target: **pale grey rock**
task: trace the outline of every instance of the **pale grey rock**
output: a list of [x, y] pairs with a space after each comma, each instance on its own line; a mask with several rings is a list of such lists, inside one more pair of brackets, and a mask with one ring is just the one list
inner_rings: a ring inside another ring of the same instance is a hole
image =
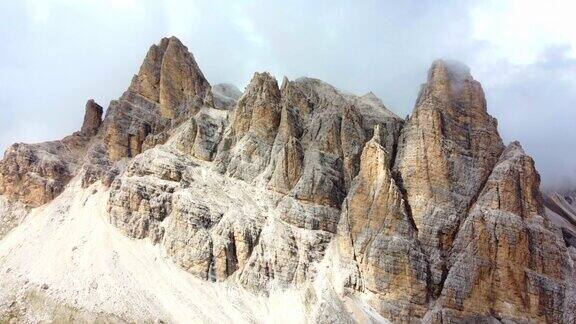
[[271, 150], [280, 120], [280, 91], [276, 80], [269, 73], [256, 73], [240, 100], [234, 112], [234, 117], [226, 131], [218, 149], [216, 160], [217, 165], [230, 176], [246, 180], [255, 178], [268, 165]]
[[564, 189], [546, 192], [544, 195], [545, 214], [548, 219], [557, 226], [561, 228], [564, 239], [566, 242], [567, 246], [576, 248], [576, 190]]
[[28, 208], [23, 203], [17, 202], [13, 202], [9, 200], [4, 196], [0, 196], [0, 240], [10, 232], [14, 228], [18, 226], [24, 219], [28, 213]]
[[109, 159], [114, 162], [118, 161], [124, 158], [129, 158], [134, 157], [142, 152], [143, 144], [148, 135], [160, 133], [170, 124], [169, 120], [160, 116], [158, 104], [150, 101], [138, 94], [128, 91], [126, 91], [119, 100], [112, 101], [107, 111], [103, 126], [103, 141], [106, 146]]
[[217, 147], [221, 140], [226, 126], [228, 123], [229, 114], [228, 112], [212, 108], [203, 107], [196, 115], [185, 122], [175, 130], [173, 135], [167, 143], [184, 153], [205, 161], [211, 161], [214, 157]]
[[[269, 189], [285, 195], [280, 201], [275, 211], [281, 221], [268, 221], [262, 233], [275, 233], [262, 236], [249, 268], [242, 273], [242, 282], [248, 286], [266, 288], [277, 283], [302, 285], [307, 280], [312, 280], [318, 271], [311, 260], [317, 260], [322, 258], [330, 241], [337, 229], [340, 205], [346, 193], [345, 169], [350, 179], [358, 172], [349, 162], [350, 170], [344, 168], [343, 160], [350, 158], [354, 162], [354, 155], [359, 156], [367, 136], [372, 136], [374, 125], [382, 125], [381, 135], [386, 146], [393, 152], [402, 121], [389, 113], [383, 105], [369, 105], [361, 102], [358, 97], [345, 94], [327, 84], [315, 79], [303, 78], [295, 81], [284, 79], [280, 92], [280, 120], [271, 150], [268, 165], [249, 172], [255, 184], [264, 183]], [[230, 151], [254, 152], [263, 162], [268, 156], [268, 145], [263, 145], [257, 150], [246, 149], [243, 142], [232, 144], [224, 139], [223, 144], [231, 147]], [[244, 96], [266, 97], [267, 93], [253, 95], [259, 88], [249, 87]], [[261, 170], [259, 175], [255, 170]]]
[[253, 291], [260, 292], [266, 292], [275, 288], [287, 288], [293, 286], [301, 286], [313, 280], [318, 271], [318, 266], [315, 260], [321, 260], [333, 235], [329, 232], [309, 230], [292, 226], [286, 226], [279, 218], [273, 217], [268, 219], [262, 230], [258, 243], [240, 275], [240, 282]]
[[148, 150], [130, 162], [112, 184], [109, 206], [111, 223], [123, 230], [128, 235], [135, 238], [149, 238], [155, 243], [161, 245], [179, 266], [200, 277], [213, 280], [223, 280], [244, 266], [258, 241], [260, 230], [265, 219], [265, 213], [275, 201], [274, 197], [255, 188], [247, 188], [239, 181], [225, 177], [199, 164], [203, 162], [181, 152], [168, 144]]

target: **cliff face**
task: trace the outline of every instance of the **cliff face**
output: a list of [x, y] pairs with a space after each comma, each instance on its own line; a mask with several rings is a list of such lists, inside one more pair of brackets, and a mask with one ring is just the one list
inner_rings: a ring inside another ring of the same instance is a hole
[[[240, 286], [251, 294], [275, 295], [280, 291], [300, 291], [309, 322], [355, 321], [388, 319], [394, 322], [427, 322], [498, 321], [575, 323], [576, 302], [575, 247], [566, 232], [549, 221], [533, 161], [516, 141], [505, 148], [499, 135], [496, 120], [488, 114], [482, 87], [459, 62], [434, 61], [411, 116], [405, 121], [395, 116], [372, 92], [361, 97], [345, 93], [317, 79], [303, 78], [279, 83], [269, 73], [256, 73], [243, 94], [229, 85], [210, 86], [187, 48], [172, 36], [151, 47], [126, 93], [110, 104], [102, 120], [103, 108], [89, 100], [82, 130], [60, 141], [29, 145], [14, 144], [0, 163], [0, 228], [4, 234], [23, 220], [31, 207], [61, 205], [66, 202], [51, 202], [68, 188], [104, 186], [108, 196], [103, 203], [105, 219], [131, 240], [147, 240], [181, 269], [215, 285]], [[124, 320], [147, 320], [132, 314]]]
[[473, 79], [467, 68], [459, 63], [436, 61], [429, 71], [428, 80], [421, 90], [413, 113], [402, 132], [397, 160], [394, 169], [405, 192], [418, 233], [419, 239], [429, 256], [431, 267], [432, 282], [437, 294], [447, 270], [445, 260], [460, 225], [499, 157], [503, 149], [502, 141], [497, 131], [496, 120], [487, 113], [483, 90], [479, 83]]

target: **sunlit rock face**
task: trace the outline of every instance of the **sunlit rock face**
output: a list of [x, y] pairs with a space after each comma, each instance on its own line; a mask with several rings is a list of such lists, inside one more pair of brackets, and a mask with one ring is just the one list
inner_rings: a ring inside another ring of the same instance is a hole
[[414, 110], [402, 132], [396, 162], [394, 169], [405, 192], [410, 211], [418, 230], [418, 236], [429, 257], [431, 264], [432, 283], [439, 288], [447, 270], [445, 264], [446, 254], [450, 249], [460, 225], [499, 157], [503, 149], [502, 141], [498, 133], [496, 120], [487, 113], [486, 103], [481, 85], [471, 77], [467, 67], [455, 62], [435, 61], [429, 71], [427, 83], [423, 85]]
[[210, 85], [199, 68], [193, 56], [176, 37], [162, 39], [159, 45], [153, 45], [148, 52], [139, 72], [132, 81], [129, 90], [140, 95], [149, 100], [159, 104], [160, 115], [165, 118], [173, 119], [191, 105], [198, 105], [205, 102], [212, 103], [212, 96]]
[[[255, 73], [243, 93], [230, 84], [210, 85], [186, 47], [174, 36], [151, 47], [127, 91], [105, 109], [89, 100], [81, 130], [61, 140], [37, 144], [13, 144], [0, 162], [0, 239], [0, 251], [26, 249], [27, 242], [12, 243], [11, 232], [41, 230], [26, 223], [28, 213], [50, 213], [47, 222], [76, 222], [78, 214], [93, 212], [94, 207], [84, 207], [94, 194], [100, 198], [98, 207], [107, 231], [141, 247], [127, 249], [115, 239], [111, 259], [116, 262], [116, 253], [164, 263], [169, 270], [146, 269], [153, 276], [181, 278], [192, 275], [208, 287], [200, 291], [211, 298], [230, 292], [256, 303], [267, 301], [272, 305], [288, 295], [308, 322], [421, 322], [444, 323], [475, 322], [528, 322], [575, 323], [576, 302], [576, 231], [573, 226], [573, 199], [570, 193], [541, 195], [540, 179], [533, 162], [516, 141], [505, 147], [498, 133], [496, 120], [488, 114], [483, 91], [466, 66], [456, 62], [434, 61], [411, 116], [404, 121], [391, 112], [372, 92], [358, 97], [311, 77], [279, 82], [268, 72]], [[160, 309], [153, 299], [136, 298], [128, 309], [114, 308], [113, 317], [142, 323], [159, 320], [134, 316], [134, 308]], [[93, 305], [81, 298], [76, 307], [99, 311], [117, 293], [100, 286]], [[256, 307], [241, 303], [231, 313], [254, 320]], [[54, 286], [54, 298], [77, 296], [82, 289]], [[75, 283], [82, 264], [66, 261], [69, 282]], [[15, 311], [2, 308], [13, 302], [0, 293], [0, 321]], [[19, 274], [38, 273], [22, 263], [5, 271]], [[5, 275], [0, 280], [3, 287], [27, 287]], [[198, 293], [178, 286], [175, 301]], [[229, 309], [215, 309], [214, 318], [231, 319]], [[136, 269], [122, 268], [122, 275], [134, 281]], [[94, 236], [83, 234], [75, 244], [81, 247]], [[54, 238], [63, 233], [52, 231], [39, 235]], [[2, 262], [17, 264], [8, 252]], [[124, 288], [140, 295], [140, 287], [128, 286]], [[168, 294], [176, 288], [169, 285], [160, 289]], [[204, 306], [189, 311], [205, 314]], [[96, 272], [103, 263], [92, 262]]]
[[361, 283], [355, 287], [371, 293], [370, 301], [374, 308], [387, 318], [396, 321], [421, 318], [426, 313], [428, 302], [428, 263], [419, 243], [415, 226], [407, 211], [406, 202], [389, 169], [390, 153], [382, 146], [378, 127], [373, 138], [365, 145], [360, 161], [360, 172], [353, 182], [349, 193], [344, 203], [339, 231], [341, 238], [342, 253], [358, 265]]
[[574, 294], [574, 265], [567, 252], [566, 244], [561, 238], [561, 231], [542, 216], [542, 198], [539, 190], [540, 180], [532, 159], [525, 154], [519, 143], [514, 142], [506, 148], [463, 224], [454, 243], [450, 260], [451, 266], [439, 302], [442, 309], [431, 316], [437, 321], [490, 320], [529, 321], [557, 323], [572, 323], [575, 319], [574, 307], [576, 302]]
[[84, 122], [80, 131], [75, 133], [60, 140], [35, 144], [16, 143], [9, 147], [5, 153], [4, 159], [0, 161], [0, 194], [11, 200], [20, 202], [32, 207], [37, 207], [49, 202], [61, 193], [72, 178], [78, 172], [92, 139], [99, 131], [102, 121], [102, 108], [91, 99], [86, 103]]

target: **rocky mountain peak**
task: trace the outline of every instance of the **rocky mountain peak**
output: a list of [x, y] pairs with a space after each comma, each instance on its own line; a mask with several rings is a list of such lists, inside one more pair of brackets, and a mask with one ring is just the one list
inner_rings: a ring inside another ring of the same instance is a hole
[[[235, 321], [237, 316], [257, 322], [273, 321], [278, 316], [273, 304], [289, 305], [302, 313], [302, 322], [326, 323], [377, 322], [453, 323], [468, 322], [535, 322], [574, 323], [576, 303], [575, 195], [555, 195], [547, 206], [562, 218], [562, 230], [549, 223], [539, 190], [540, 178], [533, 161], [516, 141], [504, 148], [495, 120], [488, 112], [482, 87], [462, 64], [449, 61], [434, 61], [411, 116], [404, 121], [389, 110], [372, 92], [359, 97], [315, 78], [283, 79], [281, 87], [269, 72], [255, 73], [244, 93], [227, 83], [211, 87], [185, 46], [174, 36], [152, 46], [128, 90], [109, 106], [102, 121], [103, 108], [90, 99], [81, 130], [58, 141], [10, 146], [0, 166], [0, 319], [63, 318], [81, 322], [86, 312], [91, 320], [141, 322]], [[14, 307], [31, 297], [35, 307]]]
[[373, 135], [369, 142], [375, 143], [376, 144], [381, 145], [381, 136], [380, 131], [381, 133], [380, 126], [381, 125], [376, 125], [373, 132]]
[[360, 97], [368, 101], [375, 102], [376, 102], [383, 105], [383, 104], [380, 98], [379, 98], [371, 91], [370, 91], [362, 96]]
[[249, 130], [261, 133], [266, 136], [273, 137], [273, 132], [277, 129], [279, 121], [279, 113], [280, 91], [277, 81], [272, 75], [267, 72], [258, 73], [257, 71], [254, 75], [244, 94], [239, 100], [238, 105], [239, 110], [234, 121], [234, 128], [237, 134], [243, 134]]
[[83, 124], [81, 128], [81, 133], [91, 136], [96, 135], [102, 123], [103, 108], [99, 105], [92, 99], [91, 99], [86, 102], [85, 114]]
[[463, 63], [455, 60], [435, 60], [432, 64], [428, 74], [428, 82], [431, 83], [451, 81], [452, 82], [461, 82], [467, 80], [473, 80], [469, 67]]
[[486, 104], [483, 90], [480, 84], [471, 75], [469, 67], [457, 61], [447, 60], [436, 60], [429, 69], [427, 83], [423, 86], [416, 104], [420, 105], [422, 100], [428, 100], [431, 98], [447, 103], [451, 102], [453, 108], [468, 109], [475, 108], [486, 112]]
[[481, 84], [471, 77], [468, 68], [459, 64], [442, 61], [435, 61], [429, 71], [428, 80], [422, 89], [413, 112], [402, 132], [395, 167], [405, 190], [407, 199], [424, 248], [431, 252], [433, 280], [440, 284], [444, 273], [444, 255], [451, 245], [455, 234], [469, 207], [485, 182], [504, 148], [503, 144], [498, 132], [496, 119], [488, 114]]
[[177, 117], [181, 110], [191, 105], [213, 104], [212, 96], [209, 83], [204, 76], [193, 56], [177, 37], [162, 38], [158, 45], [154, 45], [149, 49], [137, 75], [133, 78], [130, 90], [144, 97], [149, 100], [159, 104], [159, 109], [161, 116], [171, 119]]
[[517, 141], [512, 141], [505, 149], [502, 154], [499, 160], [503, 160], [511, 158], [517, 156], [527, 156], [520, 142], [516, 140]]

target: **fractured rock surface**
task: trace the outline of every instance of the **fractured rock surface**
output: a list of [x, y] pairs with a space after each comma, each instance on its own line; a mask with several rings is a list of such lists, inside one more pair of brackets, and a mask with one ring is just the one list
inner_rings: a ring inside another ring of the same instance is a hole
[[417, 232], [413, 222], [406, 210], [406, 203], [389, 170], [389, 154], [381, 145], [378, 133], [366, 144], [361, 157], [359, 174], [352, 183], [352, 187], [344, 204], [340, 232], [343, 237], [344, 251], [352, 254], [352, 258], [358, 265], [361, 278], [361, 288], [371, 293], [371, 303], [382, 315], [391, 320], [396, 321], [421, 318], [426, 313], [428, 300], [428, 266], [426, 258], [417, 239]]
[[427, 82], [420, 91], [414, 111], [402, 131], [398, 150], [398, 154], [394, 168], [405, 191], [411, 214], [418, 230], [418, 236], [430, 258], [433, 284], [440, 285], [446, 272], [444, 261], [447, 252], [450, 248], [460, 224], [466, 216], [468, 209], [483, 185], [503, 150], [502, 141], [498, 133], [496, 120], [487, 113], [486, 103], [481, 85], [473, 79], [466, 67], [454, 62], [436, 61], [430, 69]]
[[549, 221], [540, 216], [543, 207], [539, 188], [540, 180], [531, 158], [526, 155], [518, 143], [514, 142], [507, 147], [491, 174], [485, 186], [456, 238], [451, 259], [453, 263], [446, 280], [440, 301], [442, 309], [434, 320], [457, 322], [468, 320], [505, 320], [517, 322], [531, 321], [557, 323], [571, 323], [575, 321], [574, 266], [567, 254], [567, 248], [559, 233], [559, 229], [550, 225]]
[[62, 192], [67, 184], [78, 171], [84, 156], [92, 139], [99, 130], [101, 123], [102, 108], [91, 99], [86, 103], [86, 111], [81, 131], [66, 137], [61, 140], [36, 144], [17, 143], [9, 147], [5, 153], [4, 159], [0, 161], [0, 194], [12, 200], [24, 203], [29, 206], [36, 207], [51, 201]]
[[[106, 223], [99, 231], [113, 229], [125, 239], [148, 247], [143, 251], [124, 253], [141, 257], [152, 249], [183, 272], [237, 293], [270, 300], [284, 294], [295, 294], [308, 322], [424, 322], [443, 323], [479, 321], [574, 323], [576, 304], [576, 236], [574, 196], [569, 193], [543, 196], [539, 189], [540, 179], [533, 162], [516, 141], [505, 148], [498, 133], [496, 120], [488, 114], [483, 90], [464, 65], [448, 61], [434, 61], [411, 116], [404, 121], [393, 113], [372, 92], [358, 97], [311, 77], [279, 82], [267, 72], [256, 73], [243, 93], [231, 84], [210, 85], [185, 46], [173, 36], [151, 47], [127, 91], [109, 106], [103, 119], [103, 108], [90, 99], [81, 130], [61, 140], [37, 144], [13, 144], [0, 162], [0, 239], [0, 252], [13, 231], [29, 229], [19, 227], [29, 213], [49, 213], [51, 218], [68, 217], [73, 199], [74, 213], [88, 213], [85, 196], [93, 188]], [[177, 295], [162, 301], [169, 304], [187, 294], [179, 287]], [[72, 262], [63, 274], [76, 273], [81, 264]], [[240, 313], [252, 314], [255, 310], [242, 303]], [[121, 310], [110, 316], [121, 318], [134, 310]], [[136, 305], [153, 303], [152, 299], [135, 300]], [[54, 295], [69, 293], [54, 286]], [[90, 306], [89, 315], [99, 311], [98, 306]], [[97, 299], [107, 293], [89, 293]], [[6, 253], [6, 262], [17, 263]], [[203, 315], [203, 309], [189, 310]], [[255, 322], [248, 314], [243, 320]], [[64, 225], [74, 220], [58, 220]], [[220, 294], [208, 289], [205, 294]]]
[[175, 37], [161, 39], [160, 45], [153, 45], [146, 56], [138, 74], [134, 78], [129, 90], [140, 95], [149, 100], [158, 104], [161, 117], [172, 119], [182, 112], [188, 106], [201, 104], [205, 102], [212, 102], [212, 95], [210, 91], [210, 85], [199, 68], [193, 56], [181, 42]]

